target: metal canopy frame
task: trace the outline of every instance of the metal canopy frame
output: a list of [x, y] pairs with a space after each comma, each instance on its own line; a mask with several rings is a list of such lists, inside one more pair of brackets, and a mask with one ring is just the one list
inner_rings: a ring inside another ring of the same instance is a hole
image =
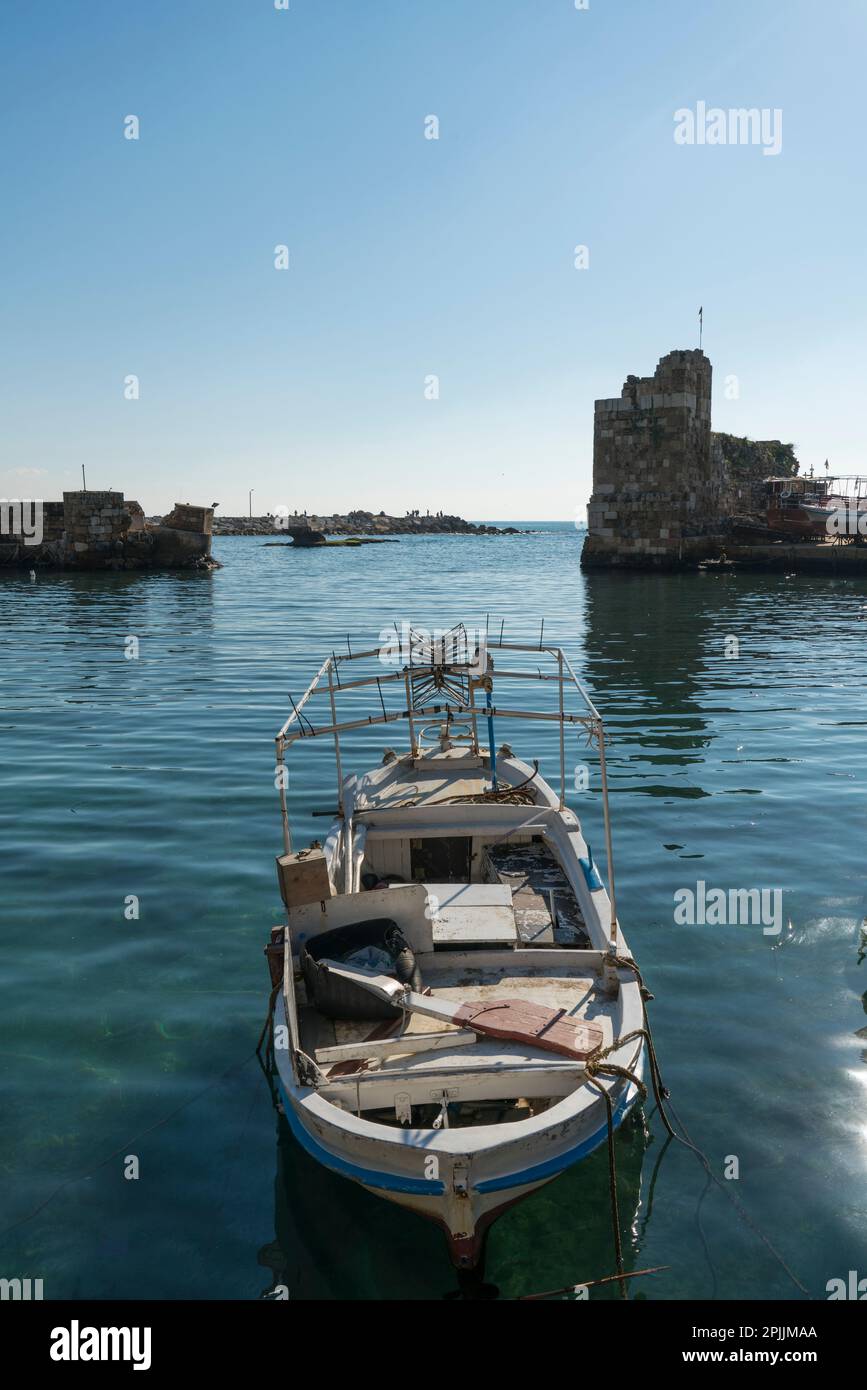
[[[543, 626], [538, 644], [502, 641], [471, 641], [461, 624], [434, 644], [409, 627], [405, 644], [396, 629], [403, 665], [384, 674], [342, 679], [340, 671], [358, 662], [376, 660], [392, 666], [396, 663], [390, 643], [353, 653], [347, 639], [347, 653], [329, 655], [298, 701], [291, 700], [292, 710], [275, 739], [284, 848], [287, 854], [292, 851], [284, 770], [287, 749], [298, 740], [334, 738], [338, 801], [337, 818], [344, 817], [340, 734], [358, 729], [404, 722], [408, 725], [412, 758], [421, 756], [416, 727], [435, 720], [468, 725], [473, 752], [479, 754], [478, 717], [535, 720], [560, 724], [560, 810], [565, 809], [565, 725], [581, 725], [598, 748], [613, 942], [617, 931], [615, 884], [604, 727], [601, 717], [561, 647], [542, 643]], [[494, 682], [516, 680], [557, 684], [559, 708], [555, 711], [531, 710], [490, 702]], [[338, 719], [337, 703], [342, 694], [376, 686], [379, 709], [364, 717]], [[556, 670], [496, 670], [491, 652], [529, 653], [546, 659]], [[305, 710], [313, 699], [328, 697], [330, 722], [314, 726]], [[402, 706], [388, 710], [384, 693], [396, 687], [402, 690]], [[577, 693], [581, 701], [577, 711], [566, 710], [566, 693]], [[483, 690], [490, 703], [476, 704], [475, 691]], [[430, 703], [441, 692], [452, 699]], [[488, 749], [493, 764], [494, 748]]]

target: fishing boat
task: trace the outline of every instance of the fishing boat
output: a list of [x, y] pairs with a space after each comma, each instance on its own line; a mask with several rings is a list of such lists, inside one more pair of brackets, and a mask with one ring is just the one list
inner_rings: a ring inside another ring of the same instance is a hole
[[767, 525], [770, 530], [784, 532], [794, 539], [821, 540], [840, 535], [864, 535], [867, 528], [867, 480], [857, 475], [816, 479], [811, 476], [768, 477], [758, 486], [766, 512]]
[[[286, 915], [267, 946], [273, 988], [270, 1059], [282, 1108], [297, 1142], [323, 1166], [441, 1225], [457, 1270], [473, 1270], [482, 1260], [485, 1234], [496, 1216], [609, 1141], [644, 1089], [645, 1030], [642, 981], [617, 920], [603, 722], [562, 649], [548, 644], [496, 642], [461, 625], [438, 637], [407, 626], [371, 649], [328, 656], [276, 736], [276, 758], [283, 838], [276, 869]], [[290, 748], [326, 739], [334, 745], [337, 800], [323, 841], [296, 850], [289, 825], [287, 757]], [[567, 800], [566, 736], [576, 733], [597, 752], [609, 888]], [[539, 760], [520, 758], [495, 731], [547, 728], [549, 746], [559, 747], [559, 787], [555, 791], [539, 773]], [[368, 761], [372, 737], [393, 729], [406, 731], [406, 745], [382, 750], [377, 764], [355, 773], [343, 767], [350, 735], [362, 741]]]
[[803, 501], [802, 508], [812, 522], [821, 524], [826, 534], [864, 534], [865, 520], [867, 516], [867, 497], [849, 497], [842, 495], [830, 495], [825, 498], [815, 499], [808, 498]]

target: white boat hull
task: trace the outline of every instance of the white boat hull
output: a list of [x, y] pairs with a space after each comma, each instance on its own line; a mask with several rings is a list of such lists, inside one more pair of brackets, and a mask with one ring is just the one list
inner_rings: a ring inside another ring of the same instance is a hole
[[[278, 1088], [283, 1110], [296, 1141], [319, 1163], [371, 1192], [436, 1222], [443, 1228], [454, 1264], [469, 1269], [479, 1261], [484, 1233], [499, 1214], [550, 1181], [607, 1142], [608, 1125], [606, 1101], [594, 1088], [583, 1087], [534, 1119], [511, 1124], [439, 1131], [432, 1136], [430, 1130], [390, 1129], [337, 1109], [317, 1096], [314, 1089], [293, 1084], [285, 1052], [276, 1051]], [[638, 1087], [625, 1080], [611, 1089], [614, 1130], [623, 1122], [638, 1097]], [[275, 1014], [275, 1031], [286, 1020], [281, 1000]], [[642, 1080], [643, 1047], [634, 1074]]]
[[[279, 779], [285, 850], [277, 865], [287, 920], [269, 949], [275, 994], [273, 1054], [282, 1106], [295, 1138], [316, 1161], [373, 1193], [441, 1224], [457, 1268], [472, 1268], [481, 1257], [485, 1230], [496, 1216], [603, 1145], [641, 1094], [645, 1022], [641, 983], [578, 818], [567, 805], [566, 731], [586, 734], [598, 746], [608, 871], [613, 874], [602, 721], [560, 648], [498, 643], [495, 663], [484, 633], [475, 640], [458, 624], [447, 650], [413, 630], [399, 669], [389, 673], [386, 647], [328, 658], [277, 736], [278, 766], [291, 742], [334, 735], [338, 782], [337, 811], [323, 844], [292, 852], [284, 779]], [[495, 742], [495, 721], [505, 718], [552, 721], [560, 727], [560, 794], [531, 766]], [[407, 719], [410, 746], [360, 775], [344, 776], [337, 735]], [[500, 704], [493, 690], [538, 679], [554, 697], [550, 710]], [[338, 720], [335, 702], [375, 684], [380, 711]], [[328, 695], [331, 724], [301, 713], [317, 695]], [[341, 681], [346, 662], [373, 663], [373, 674]], [[533, 653], [530, 671], [513, 670], [505, 653]], [[580, 695], [578, 712], [565, 708], [568, 689]]]

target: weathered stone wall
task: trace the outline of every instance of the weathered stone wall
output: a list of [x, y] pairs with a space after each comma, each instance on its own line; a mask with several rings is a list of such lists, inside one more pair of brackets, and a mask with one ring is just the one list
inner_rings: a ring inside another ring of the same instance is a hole
[[163, 525], [149, 526], [146, 536], [153, 546], [153, 560], [155, 564], [171, 568], [195, 566], [199, 561], [204, 562], [210, 557], [211, 535], [204, 532]]
[[92, 569], [138, 569], [156, 566], [192, 568], [219, 567], [210, 557], [212, 508], [175, 507], [175, 524], [151, 528], [146, 525], [143, 510], [137, 502], [125, 502], [122, 492], [64, 492], [63, 501], [42, 503], [43, 533], [41, 544], [35, 545], [14, 534], [0, 536], [0, 564]]
[[214, 508], [194, 506], [190, 504], [175, 503], [171, 512], [163, 518], [161, 524], [164, 528], [210, 535], [212, 531]]
[[143, 532], [146, 528], [146, 519], [142, 506], [136, 501], [127, 499], [125, 505], [130, 514], [130, 522], [129, 533]]
[[[41, 508], [43, 542], [60, 540], [63, 535], [65, 523], [64, 516], [64, 504], [60, 502], [40, 502], [34, 503], [29, 501], [21, 507], [26, 507], [27, 527], [28, 532], [34, 520], [31, 508], [35, 505]], [[4, 510], [3, 526], [9, 525], [11, 529], [2, 531], [2, 542], [9, 546], [25, 542], [25, 530], [19, 528], [24, 516], [24, 512], [18, 513], [13, 502], [6, 502]]]
[[95, 558], [111, 556], [115, 542], [122, 542], [129, 531], [131, 518], [121, 492], [63, 492], [66, 546], [78, 554], [88, 553]]
[[764, 514], [766, 507], [763, 490], [757, 487], [765, 478], [795, 476], [799, 471], [799, 463], [792, 444], [785, 444], [778, 440], [756, 441], [724, 433], [713, 433], [712, 444], [718, 469], [725, 482], [723, 509], [726, 515], [745, 514], [756, 511]]
[[65, 510], [63, 502], [45, 502], [42, 504], [43, 510], [43, 540], [47, 542], [61, 540], [65, 527]]
[[628, 376], [619, 397], [595, 402], [593, 493], [588, 506], [588, 532], [581, 558], [585, 566], [667, 567], [706, 553], [714, 546], [711, 537], [721, 513], [726, 484], [718, 453], [712, 448], [711, 427], [712, 365], [700, 350], [680, 350], [661, 358], [652, 377]]

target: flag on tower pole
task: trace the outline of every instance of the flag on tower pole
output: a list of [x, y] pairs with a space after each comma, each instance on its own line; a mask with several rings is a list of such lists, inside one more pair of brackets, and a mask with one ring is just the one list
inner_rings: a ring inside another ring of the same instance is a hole
[[702, 346], [703, 332], [703, 306], [701, 306], [699, 312], [700, 334], [700, 351]]

